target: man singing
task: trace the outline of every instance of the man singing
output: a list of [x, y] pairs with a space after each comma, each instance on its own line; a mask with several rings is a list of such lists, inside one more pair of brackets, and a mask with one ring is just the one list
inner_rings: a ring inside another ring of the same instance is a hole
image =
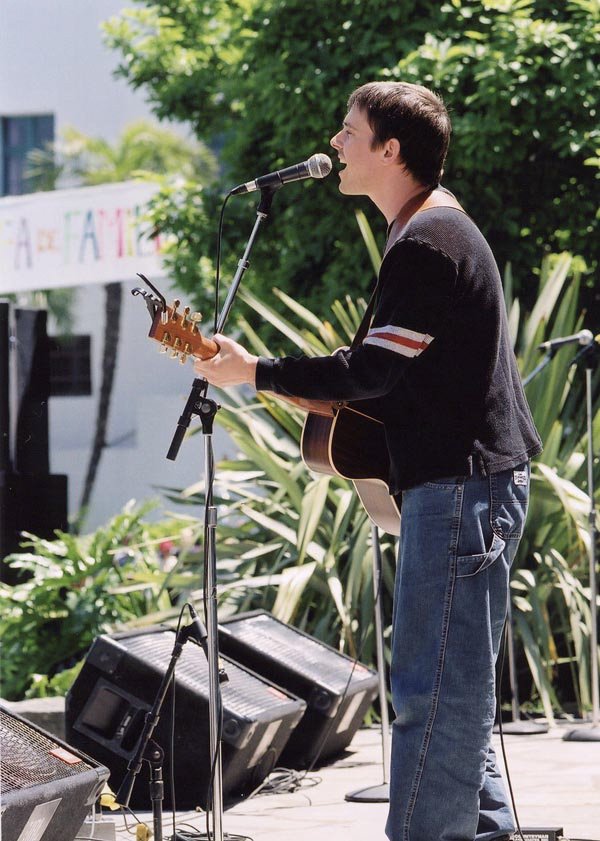
[[257, 389], [322, 401], [376, 400], [377, 416], [383, 421], [390, 458], [389, 491], [401, 498], [402, 520], [394, 600], [391, 683], [394, 710], [389, 811], [386, 832], [391, 841], [488, 841], [507, 838], [516, 827], [490, 741], [495, 717], [495, 668], [509, 597], [509, 571], [523, 530], [529, 493], [529, 459], [541, 451], [541, 442], [532, 421], [510, 343], [500, 277], [494, 257], [482, 234], [449, 192], [439, 186], [451, 132], [449, 116], [441, 99], [423, 86], [395, 82], [373, 82], [352, 92], [343, 126], [331, 141], [342, 165], [339, 190], [345, 195], [367, 195], [387, 219], [388, 238], [379, 276], [372, 320], [361, 344], [323, 358], [258, 358], [224, 335], [215, 336], [221, 351], [211, 360], [195, 362], [195, 371], [220, 388], [248, 383]]

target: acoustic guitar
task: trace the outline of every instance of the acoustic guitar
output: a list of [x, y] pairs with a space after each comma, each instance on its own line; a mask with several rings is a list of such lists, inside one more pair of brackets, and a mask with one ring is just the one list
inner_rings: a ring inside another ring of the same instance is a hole
[[353, 402], [349, 404], [334, 404], [329, 415], [309, 408], [304, 423], [301, 442], [302, 458], [309, 468], [317, 472], [341, 476], [352, 481], [359, 497], [370, 519], [385, 532], [397, 536], [400, 532], [400, 509], [395, 497], [389, 494], [388, 483], [390, 461], [383, 423], [368, 414], [368, 403]]
[[[387, 482], [390, 464], [383, 423], [368, 413], [368, 402], [347, 404], [298, 398], [271, 393], [276, 397], [307, 412], [301, 438], [301, 455], [306, 465], [316, 472], [331, 475], [337, 475], [352, 481], [359, 497], [370, 519], [385, 532], [398, 536], [400, 525], [400, 511], [395, 499], [389, 492]], [[146, 277], [140, 276], [153, 292], [137, 288], [131, 294], [144, 296], [152, 321], [148, 336], [159, 343], [163, 351], [184, 364], [191, 357], [209, 359], [216, 355], [219, 349], [217, 343], [202, 336], [198, 326], [201, 316], [186, 306], [181, 311], [179, 299], [169, 307], [164, 298]]]

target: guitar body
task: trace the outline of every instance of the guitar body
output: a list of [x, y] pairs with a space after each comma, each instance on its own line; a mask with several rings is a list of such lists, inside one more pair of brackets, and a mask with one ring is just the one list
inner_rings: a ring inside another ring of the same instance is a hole
[[387, 482], [389, 474], [389, 457], [383, 424], [356, 408], [343, 406], [332, 415], [309, 413], [305, 419], [301, 443], [302, 458], [310, 469], [320, 473], [340, 476], [351, 480], [371, 520], [387, 533], [398, 535], [400, 528], [400, 509], [394, 497], [390, 495]]

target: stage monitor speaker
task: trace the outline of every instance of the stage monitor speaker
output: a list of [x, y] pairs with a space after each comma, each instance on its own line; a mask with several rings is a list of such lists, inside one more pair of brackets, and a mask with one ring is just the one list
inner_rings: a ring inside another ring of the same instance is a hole
[[307, 708], [301, 721], [288, 742], [280, 758], [280, 764], [292, 768], [304, 768], [338, 755], [351, 741], [378, 691], [378, 673], [303, 632], [283, 623], [263, 610], [228, 618], [220, 624], [220, 647], [223, 652], [284, 689], [304, 699]]
[[[111, 787], [116, 793], [127, 772], [128, 763], [134, 756], [147, 712], [151, 709], [168, 666], [175, 641], [175, 632], [162, 626], [138, 631], [102, 636], [95, 639], [82, 668], [67, 697], [66, 708], [66, 731], [68, 740], [102, 762], [111, 770]], [[304, 711], [305, 703], [224, 656], [222, 661], [228, 680], [221, 683], [223, 710], [222, 742], [223, 798], [225, 803], [235, 801], [257, 787], [274, 767], [285, 744]], [[173, 751], [171, 747], [172, 689], [167, 693], [159, 721], [152, 738], [164, 751], [165, 807], [172, 807], [170, 780], [174, 781], [176, 806], [183, 809], [206, 808], [211, 768], [210, 744], [208, 664], [203, 650], [191, 642], [184, 646], [175, 671], [175, 729]], [[133, 788], [130, 806], [150, 809], [149, 768], [145, 762]]]
[[5, 708], [0, 706], [0, 748], [2, 767], [0, 778], [0, 836], [3, 841], [73, 841], [110, 775], [108, 769]]

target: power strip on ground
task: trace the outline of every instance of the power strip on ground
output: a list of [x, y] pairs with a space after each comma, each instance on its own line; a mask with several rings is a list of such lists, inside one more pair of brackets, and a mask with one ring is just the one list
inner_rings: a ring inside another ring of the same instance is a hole
[[[520, 830], [525, 841], [563, 841], [564, 837], [564, 832], [562, 827], [527, 827]], [[513, 836], [513, 841], [519, 841], [521, 834], [517, 831]]]

